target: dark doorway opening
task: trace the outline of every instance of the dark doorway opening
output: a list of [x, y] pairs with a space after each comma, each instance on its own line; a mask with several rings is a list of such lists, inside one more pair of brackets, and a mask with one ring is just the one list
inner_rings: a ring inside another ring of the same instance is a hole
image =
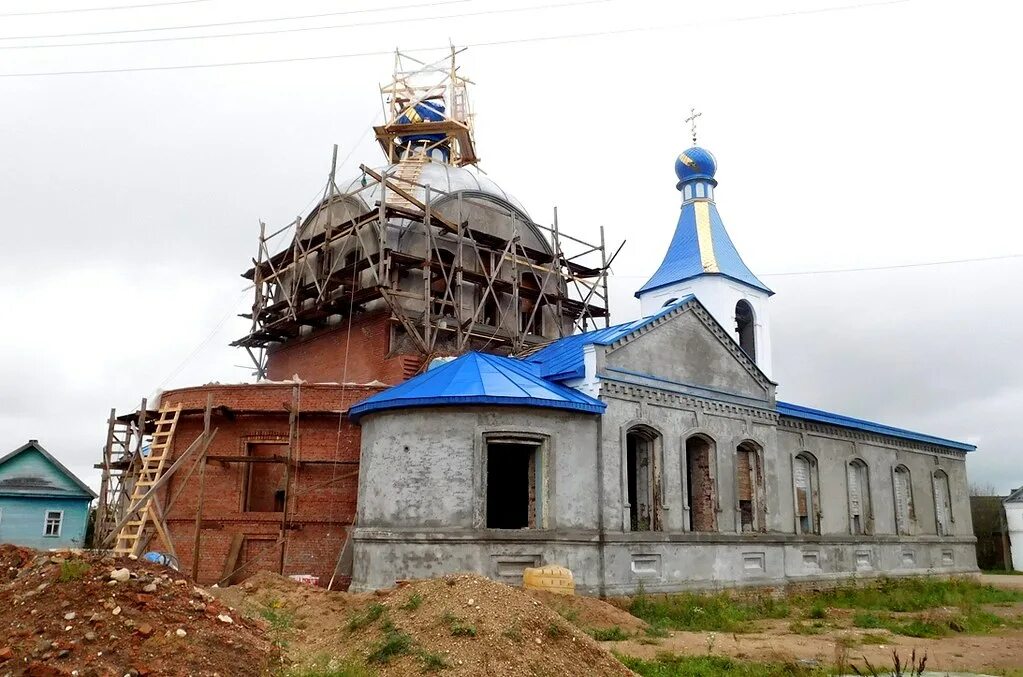
[[503, 529], [515, 529], [536, 528], [539, 510], [537, 484], [537, 460], [539, 447], [533, 444], [488, 442], [487, 448], [486, 528]]
[[715, 531], [715, 507], [714, 486], [711, 474], [711, 457], [712, 445], [706, 438], [695, 436], [686, 440], [686, 485], [689, 508], [688, 531]]
[[627, 496], [629, 507], [630, 529], [634, 531], [650, 531], [658, 528], [655, 517], [655, 498], [654, 494], [655, 484], [655, 475], [654, 471], [655, 455], [654, 450], [656, 435], [641, 429], [629, 431], [626, 436], [627, 486]]
[[740, 347], [751, 359], [756, 360], [755, 331], [755, 320], [752, 306], [746, 300], [740, 300], [737, 304], [735, 310], [736, 330]]
[[287, 458], [287, 444], [273, 443], [250, 443], [247, 448], [249, 456], [257, 460], [245, 464], [245, 483], [243, 512], [283, 512], [286, 495], [284, 462], [271, 460], [275, 458]]

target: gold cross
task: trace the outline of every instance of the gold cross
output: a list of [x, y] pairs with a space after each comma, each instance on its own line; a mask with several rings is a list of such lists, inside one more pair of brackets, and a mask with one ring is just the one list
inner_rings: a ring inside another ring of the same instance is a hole
[[694, 147], [697, 143], [697, 131], [696, 122], [698, 117], [702, 116], [702, 112], [696, 112], [695, 108], [691, 108], [690, 116], [685, 119], [685, 122], [690, 124], [691, 133]]

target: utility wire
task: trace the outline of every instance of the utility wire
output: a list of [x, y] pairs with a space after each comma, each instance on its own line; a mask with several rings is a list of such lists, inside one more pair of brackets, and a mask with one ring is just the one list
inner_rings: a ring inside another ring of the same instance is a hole
[[0, 13], [0, 17], [11, 17], [30, 16], [53, 15], [63, 14], [121, 10], [168, 6], [203, 3], [213, 1], [211, 0], [174, 0], [170, 1], [142, 4], [68, 9], [22, 12]]
[[[522, 7], [506, 8], [436, 16], [395, 18], [344, 24], [291, 28], [282, 28], [258, 31], [169, 37], [70, 43], [60, 43], [41, 45], [0, 45], [1, 50], [60, 48], [116, 45], [230, 38], [354, 28], [416, 22], [436, 21], [449, 19], [562, 8], [611, 2], [614, 0], [578, 0], [559, 4], [545, 4]], [[368, 11], [382, 11], [386, 9], [403, 9], [414, 6], [378, 8], [371, 10], [358, 10], [347, 13], [358, 13]], [[427, 3], [427, 6], [438, 4], [450, 4], [471, 1], [469, 0], [450, 0], [442, 3]]]
[[[689, 28], [700, 25], [723, 24], [786, 17], [845, 11], [889, 6], [909, 2], [911, 0], [885, 0], [885, 1], [806, 10], [790, 11], [772, 14], [764, 14], [713, 21], [671, 25], [662, 25], [579, 33], [468, 43], [463, 47], [474, 48], [598, 37]], [[180, 64], [160, 66], [145, 66], [130, 68], [113, 68], [67, 71], [56, 71], [0, 73], [0, 78], [107, 74], [200, 69], [239, 66], [262, 65], [373, 57], [394, 54], [393, 50], [372, 50], [361, 52], [269, 59], [193, 64]], [[405, 53], [448, 51], [451, 45], [404, 49]]]
[[314, 14], [221, 22], [214, 23], [126, 29], [107, 31], [17, 36], [0, 36], [0, 40], [45, 39], [77, 37], [86, 37], [177, 30], [210, 28], [282, 21], [292, 21], [323, 18], [334, 16], [368, 13], [465, 3], [472, 0], [434, 0], [429, 2], [392, 6], [365, 8]]
[[767, 273], [760, 275], [766, 277], [801, 276], [861, 272], [917, 268], [970, 263], [983, 262], [1023, 258], [1023, 254], [1009, 254], [996, 256], [923, 262], [878, 266], [849, 268]]

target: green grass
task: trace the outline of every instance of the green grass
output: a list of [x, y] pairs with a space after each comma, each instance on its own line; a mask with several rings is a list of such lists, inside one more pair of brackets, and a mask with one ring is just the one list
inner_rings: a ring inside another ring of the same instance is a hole
[[289, 677], [374, 677], [376, 673], [366, 666], [354, 660], [340, 661], [336, 659], [323, 658], [321, 664], [316, 663], [306, 666], [293, 668], [284, 673]]
[[828, 673], [822, 669], [807, 669], [795, 664], [775, 663], [753, 663], [717, 656], [684, 656], [662, 653], [653, 660], [643, 660], [632, 657], [616, 654], [616, 657], [628, 667], [644, 677], [822, 677]]
[[975, 606], [967, 606], [950, 615], [923, 614], [909, 618], [869, 612], [860, 612], [854, 615], [853, 623], [855, 627], [867, 629], [886, 629], [895, 634], [918, 638], [937, 638], [957, 634], [985, 634], [1008, 625], [1018, 625], [1018, 622], [1009, 621]]
[[89, 564], [83, 560], [73, 559], [62, 561], [60, 567], [59, 582], [67, 582], [81, 579], [91, 568]]
[[385, 664], [395, 657], [413, 653], [414, 647], [414, 642], [412, 637], [393, 626], [390, 622], [385, 622], [383, 629], [383, 637], [375, 644], [367, 657], [367, 662]]
[[618, 626], [614, 626], [610, 628], [600, 629], [593, 629], [589, 630], [589, 634], [597, 641], [622, 641], [628, 639], [629, 635]]
[[448, 663], [440, 654], [428, 652], [420, 649], [419, 656], [423, 663], [423, 672], [435, 672], [449, 667]]
[[822, 634], [828, 630], [827, 625], [820, 621], [816, 621], [812, 623], [807, 623], [801, 620], [797, 620], [790, 624], [789, 629], [793, 634], [808, 635], [815, 635]]
[[565, 636], [568, 634], [561, 626], [556, 623], [551, 622], [546, 629], [546, 633], [549, 638], [556, 639]]
[[941, 580], [930, 578], [907, 578], [903, 579], [882, 579], [879, 584], [843, 586], [832, 590], [822, 592], [815, 596], [818, 603], [841, 608], [896, 612], [911, 612], [948, 606], [962, 607], [983, 604], [1005, 603], [1023, 601], [1023, 591], [1004, 590], [968, 579]]
[[476, 637], [477, 633], [476, 627], [472, 624], [461, 618], [457, 617], [450, 612], [446, 612], [442, 617], [442, 621], [448, 628], [452, 636]]
[[423, 598], [421, 594], [417, 592], [410, 596], [410, 597], [400, 608], [407, 611], [415, 611], [420, 607], [423, 601]]
[[889, 636], [879, 633], [862, 633], [859, 639], [859, 643], [865, 645], [883, 645], [891, 643], [891, 639]]
[[766, 595], [747, 599], [735, 599], [725, 594], [703, 595], [685, 593], [653, 597], [641, 594], [633, 599], [628, 610], [635, 616], [644, 620], [653, 626], [682, 630], [736, 632], [745, 632], [751, 630], [751, 622], [756, 620], [786, 618], [790, 613], [790, 606], [785, 602]]
[[827, 618], [827, 610], [825, 606], [819, 603], [816, 603], [808, 610], [807, 615], [809, 618], [822, 620]]
[[374, 603], [362, 611], [356, 613], [351, 616], [347, 624], [347, 628], [349, 632], [353, 632], [369, 626], [381, 617], [387, 609], [381, 603]]

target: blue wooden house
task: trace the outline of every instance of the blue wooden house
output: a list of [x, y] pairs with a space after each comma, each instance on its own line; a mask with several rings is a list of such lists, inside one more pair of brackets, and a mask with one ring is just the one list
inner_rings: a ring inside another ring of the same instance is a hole
[[38, 549], [69, 548], [84, 548], [90, 503], [97, 496], [92, 490], [58, 461], [35, 440], [30, 440], [27, 444], [0, 458], [0, 543], [10, 543]]

